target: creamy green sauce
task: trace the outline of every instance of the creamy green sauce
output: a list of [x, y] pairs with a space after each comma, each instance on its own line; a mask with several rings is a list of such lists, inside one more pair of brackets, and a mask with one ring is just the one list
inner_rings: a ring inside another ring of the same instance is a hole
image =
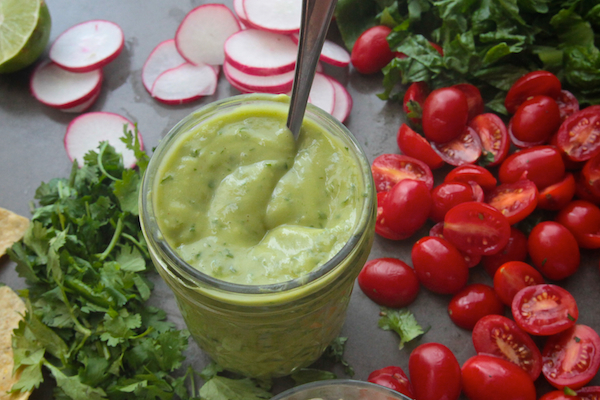
[[154, 185], [153, 195], [157, 221], [165, 239], [186, 262], [210, 276], [233, 283], [259, 285], [283, 282], [303, 276], [333, 257], [349, 239], [359, 218], [366, 191], [357, 159], [341, 140], [332, 136], [317, 124], [305, 121], [297, 143], [286, 127], [286, 111], [275, 107], [248, 105], [213, 117], [180, 136], [161, 162]]

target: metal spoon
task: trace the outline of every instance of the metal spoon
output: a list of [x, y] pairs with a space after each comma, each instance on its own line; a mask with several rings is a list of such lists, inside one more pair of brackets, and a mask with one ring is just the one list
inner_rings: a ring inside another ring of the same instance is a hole
[[333, 13], [337, 0], [303, 0], [301, 24], [296, 65], [287, 123], [287, 126], [296, 138], [298, 136], [305, 112], [306, 107], [316, 68], [328, 28], [332, 18]]

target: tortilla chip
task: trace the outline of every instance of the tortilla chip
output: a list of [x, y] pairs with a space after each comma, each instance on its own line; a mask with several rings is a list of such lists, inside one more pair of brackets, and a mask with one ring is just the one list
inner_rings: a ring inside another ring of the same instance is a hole
[[7, 286], [2, 286], [0, 289], [0, 388], [0, 400], [24, 400], [28, 398], [30, 394], [29, 392], [23, 393], [7, 393], [18, 379], [18, 375], [13, 377], [13, 370], [12, 331], [18, 327], [19, 322], [26, 311], [26, 306], [19, 296]]
[[28, 219], [0, 207], [0, 257], [6, 253], [7, 248], [11, 247], [13, 243], [21, 239], [28, 227], [29, 223]]

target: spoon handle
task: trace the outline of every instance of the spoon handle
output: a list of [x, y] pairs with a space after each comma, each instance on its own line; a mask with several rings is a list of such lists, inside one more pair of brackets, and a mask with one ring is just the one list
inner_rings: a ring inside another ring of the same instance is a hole
[[296, 138], [298, 136], [304, 115], [316, 68], [323, 45], [328, 28], [331, 21], [337, 0], [303, 0], [301, 25], [299, 38], [297, 59], [290, 103], [290, 108], [287, 121], [287, 126]]

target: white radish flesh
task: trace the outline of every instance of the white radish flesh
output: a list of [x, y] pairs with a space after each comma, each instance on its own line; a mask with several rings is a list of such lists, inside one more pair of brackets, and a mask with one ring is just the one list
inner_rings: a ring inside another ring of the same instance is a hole
[[287, 72], [282, 74], [268, 75], [255, 75], [247, 74], [237, 69], [226, 62], [223, 66], [223, 69], [225, 76], [229, 82], [233, 82], [240, 86], [255, 92], [277, 93], [277, 94], [289, 92], [292, 87], [294, 76], [294, 71]]
[[96, 102], [99, 97], [101, 92], [100, 87], [93, 96], [88, 100], [83, 103], [80, 104], [69, 108], [65, 108], [59, 110], [67, 113], [81, 113], [87, 110]]
[[179, 52], [188, 62], [198, 65], [203, 64], [219, 65], [223, 64], [225, 58], [223, 47], [226, 40], [233, 34], [241, 29], [238, 21], [233, 13], [225, 5], [219, 4], [206, 4], [197, 7], [188, 13], [180, 25], [176, 33], [175, 38], [176, 45]]
[[[334, 66], [343, 67], [348, 66], [350, 62], [350, 53], [346, 49], [335, 43], [331, 41], [326, 39], [324, 42], [322, 50], [320, 56], [320, 60], [326, 63]], [[291, 38], [297, 45], [299, 41], [299, 34], [292, 34]]]
[[142, 69], [142, 81], [144, 86], [149, 93], [151, 93], [154, 83], [160, 74], [168, 70], [179, 66], [187, 62], [179, 53], [176, 47], [174, 39], [170, 39], [162, 42], [157, 45], [151, 53], [145, 63]]
[[353, 104], [353, 100], [350, 94], [347, 90], [342, 84], [332, 77], [328, 77], [330, 81], [333, 85], [335, 93], [335, 101], [334, 108], [331, 114], [341, 122], [344, 122], [350, 114]]
[[164, 72], [157, 78], [152, 89], [152, 96], [163, 103], [170, 104], [180, 104], [192, 101], [215, 93], [217, 84], [217, 75], [213, 67], [207, 64], [201, 65], [195, 65], [187, 63]]
[[123, 32], [119, 26], [113, 22], [102, 20], [92, 20], [81, 23], [70, 28], [65, 31], [55, 40], [50, 49], [49, 54], [50, 59], [65, 69], [74, 72], [87, 72], [101, 67], [107, 64], [116, 58], [120, 53], [124, 46], [124, 37]]
[[333, 84], [327, 76], [316, 72], [309, 96], [312, 104], [331, 114], [335, 107], [335, 90]]
[[[97, 150], [100, 142], [107, 141], [123, 158], [123, 163], [126, 168], [133, 168], [136, 164], [136, 160], [133, 151], [129, 150], [121, 140], [124, 135], [124, 126], [128, 131], [135, 132], [134, 124], [125, 118], [117, 114], [106, 112], [91, 112], [79, 116], [72, 120], [68, 126], [64, 139], [64, 145], [68, 156], [71, 161], [77, 160], [80, 166], [83, 164], [83, 157], [91, 150]], [[138, 133], [141, 148], [143, 148], [142, 135]]]
[[289, 34], [299, 31], [301, 22], [302, 4], [302, 0], [243, 0], [243, 4], [246, 17], [249, 24], [255, 28], [276, 33]]
[[246, 16], [243, 4], [243, 0], [233, 0], [233, 9], [238, 18], [242, 24], [242, 28], [244, 28], [244, 24], [246, 27], [248, 24], [247, 16]]

